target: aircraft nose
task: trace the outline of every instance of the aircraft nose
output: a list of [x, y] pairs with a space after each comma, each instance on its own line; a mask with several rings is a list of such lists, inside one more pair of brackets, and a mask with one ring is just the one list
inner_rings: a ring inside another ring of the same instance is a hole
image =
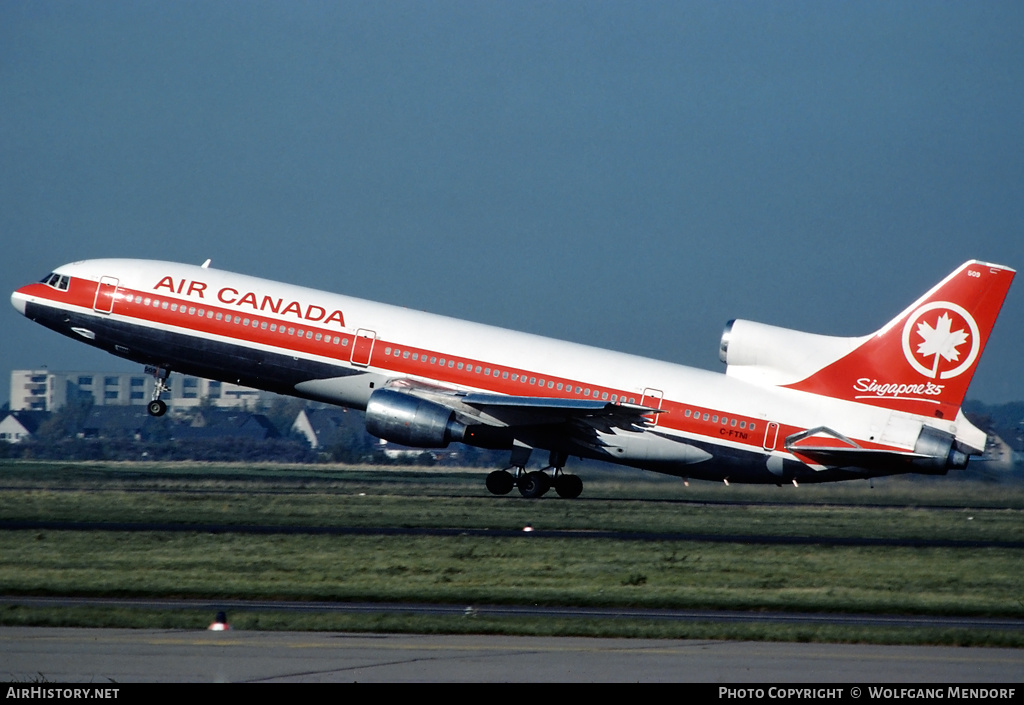
[[17, 311], [23, 315], [25, 315], [28, 298], [21, 290], [16, 290], [11, 295], [11, 301], [12, 305]]

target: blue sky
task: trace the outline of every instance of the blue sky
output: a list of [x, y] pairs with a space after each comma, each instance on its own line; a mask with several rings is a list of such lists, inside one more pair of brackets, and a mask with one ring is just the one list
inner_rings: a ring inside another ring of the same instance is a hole
[[[7, 292], [70, 260], [115, 256], [214, 262], [214, 266], [716, 370], [718, 340], [725, 321], [736, 316], [823, 334], [862, 335], [879, 327], [963, 261], [976, 258], [1024, 269], [1024, 3], [1015, 2], [500, 2], [301, 2], [5, 0], [0, 8], [0, 283]], [[0, 341], [0, 398], [6, 399], [11, 368], [135, 369], [128, 364], [32, 325], [6, 306]], [[968, 396], [991, 403], [1024, 399], [1024, 280], [1012, 289]]]

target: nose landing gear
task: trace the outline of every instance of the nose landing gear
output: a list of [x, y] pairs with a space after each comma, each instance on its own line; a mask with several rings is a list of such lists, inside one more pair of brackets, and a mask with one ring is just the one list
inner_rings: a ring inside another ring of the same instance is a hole
[[165, 415], [167, 408], [167, 404], [160, 398], [164, 392], [169, 391], [169, 387], [167, 381], [171, 372], [169, 369], [147, 367], [146, 371], [154, 376], [155, 382], [152, 399], [147, 405], [147, 411], [151, 416], [158, 417]]

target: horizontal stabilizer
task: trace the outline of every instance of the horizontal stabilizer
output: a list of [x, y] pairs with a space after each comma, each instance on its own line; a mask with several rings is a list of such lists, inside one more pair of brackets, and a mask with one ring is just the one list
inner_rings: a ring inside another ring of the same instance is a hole
[[859, 451], [864, 449], [852, 440], [826, 427], [818, 427], [787, 437], [785, 446], [787, 450], [794, 453], [825, 452], [833, 452], [845, 450]]

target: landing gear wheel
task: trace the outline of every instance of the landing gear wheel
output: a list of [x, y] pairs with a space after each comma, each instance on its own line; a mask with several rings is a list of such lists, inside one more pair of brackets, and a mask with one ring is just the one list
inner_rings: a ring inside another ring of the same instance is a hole
[[150, 415], [156, 417], [161, 417], [167, 412], [167, 404], [161, 400], [153, 400], [147, 404], [147, 410]]
[[583, 489], [583, 482], [578, 476], [569, 474], [558, 475], [554, 482], [554, 486], [557, 493], [560, 497], [567, 499], [573, 499], [579, 497]]
[[545, 473], [538, 471], [534, 471], [521, 476], [517, 482], [520, 493], [523, 497], [531, 499], [541, 497], [550, 489], [551, 483], [550, 479]]
[[515, 484], [513, 476], [507, 470], [497, 470], [488, 474], [486, 481], [486, 486], [489, 492], [495, 495], [506, 495], [512, 490]]

